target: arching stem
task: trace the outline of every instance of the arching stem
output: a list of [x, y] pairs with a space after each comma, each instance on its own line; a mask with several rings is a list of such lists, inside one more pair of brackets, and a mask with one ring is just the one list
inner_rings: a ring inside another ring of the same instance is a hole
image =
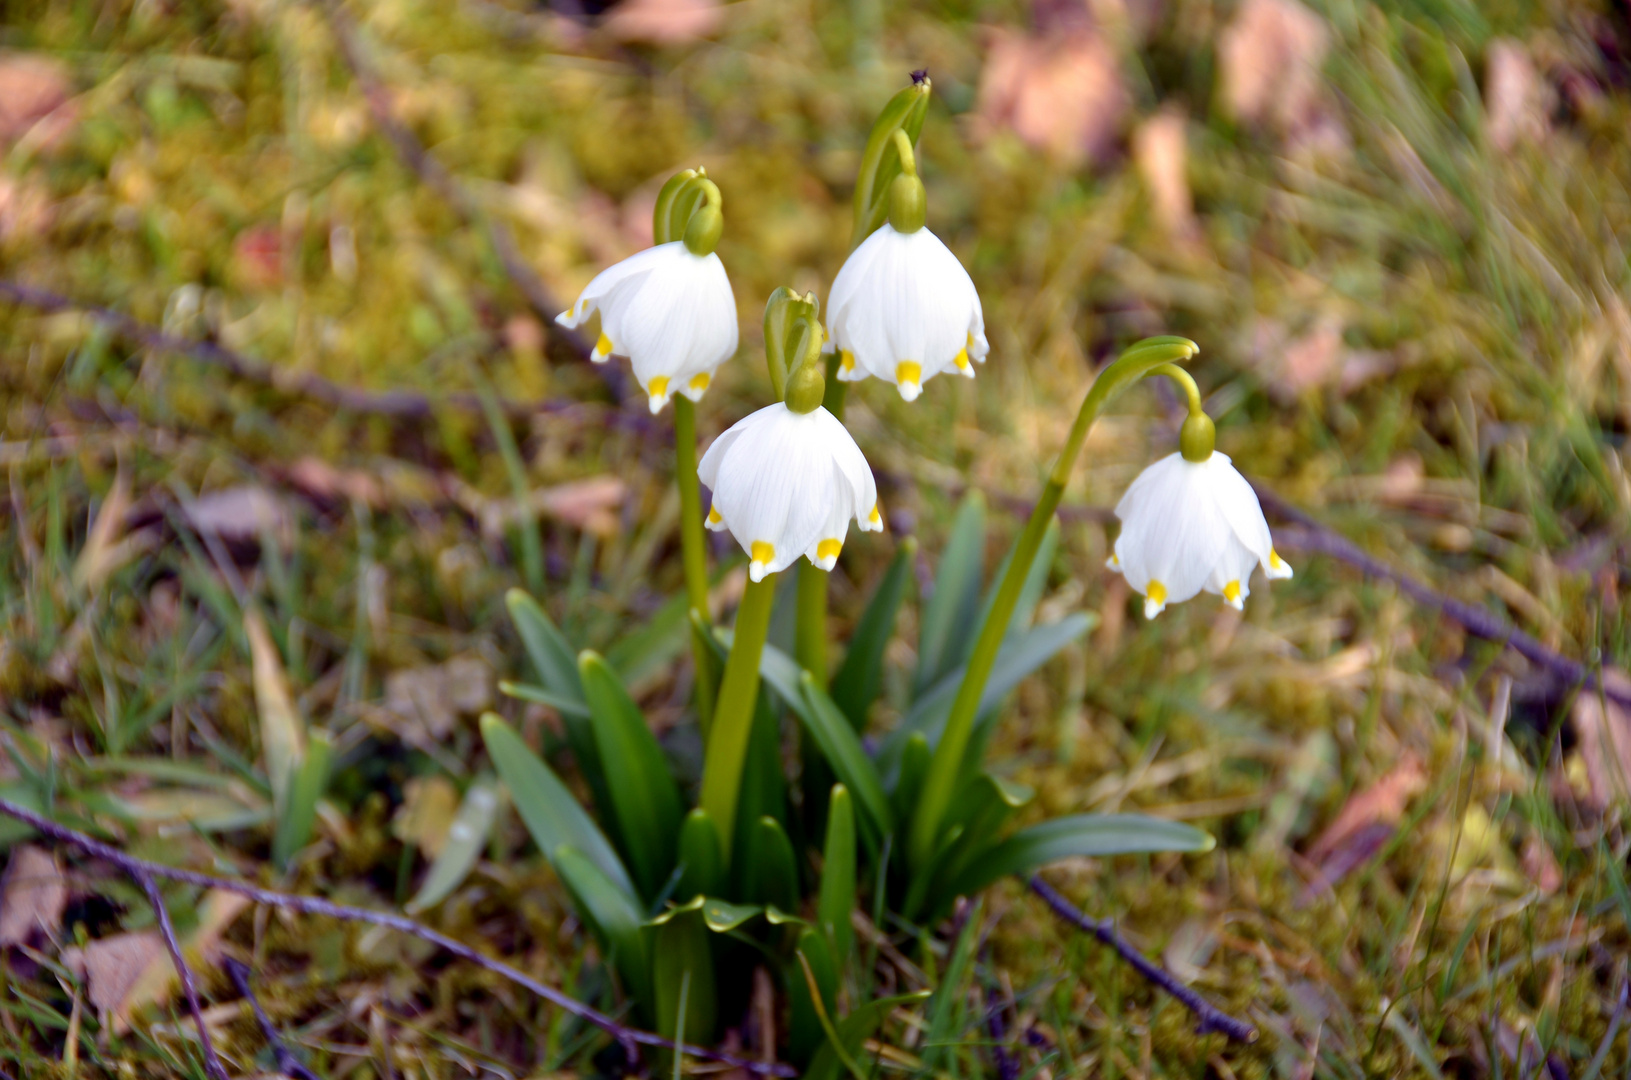
[[1136, 343], [1097, 377], [1082, 403], [1065, 443], [1021, 535], [990, 610], [981, 627], [943, 733], [934, 753], [910, 826], [907, 855], [913, 874], [928, 874], [940, 837], [941, 825], [952, 801], [984, 691], [1027, 577], [1089, 430], [1106, 405], [1125, 389], [1161, 367], [1193, 357], [1199, 349], [1192, 341], [1175, 337], [1155, 337]]

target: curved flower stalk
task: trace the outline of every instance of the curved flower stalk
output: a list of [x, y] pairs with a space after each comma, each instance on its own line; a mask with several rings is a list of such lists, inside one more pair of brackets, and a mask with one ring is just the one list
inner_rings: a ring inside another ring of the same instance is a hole
[[749, 584], [738, 611], [737, 626], [708, 736], [702, 788], [702, 806], [717, 824], [728, 861], [769, 616], [775, 575], [803, 556], [816, 568], [830, 571], [835, 564], [852, 518], [863, 532], [882, 530], [875, 482], [865, 458], [841, 422], [822, 406], [826, 383], [821, 355], [822, 335], [815, 298], [778, 289], [766, 307], [766, 352], [773, 386], [783, 400], [746, 417], [714, 441], [698, 466], [698, 474], [714, 493], [706, 524], [713, 530], [729, 530], [749, 556]]
[[559, 324], [574, 329], [599, 310], [602, 328], [590, 359], [601, 364], [614, 354], [627, 356], [653, 413], [658, 413], [677, 393], [697, 402], [709, 386], [718, 368], [736, 352], [739, 340], [734, 292], [715, 249], [722, 231], [719, 188], [701, 171], [688, 170], [671, 179], [658, 197], [656, 244], [604, 270], [591, 281], [571, 308], [556, 317]]
[[789, 566], [802, 555], [821, 570], [830, 571], [837, 561], [852, 517], [862, 532], [882, 530], [874, 478], [864, 456], [841, 422], [820, 405], [803, 413], [779, 402], [746, 417], [716, 439], [698, 464], [699, 477], [714, 492], [706, 526], [715, 531], [728, 529], [750, 556], [749, 575], [754, 583]]
[[1179, 337], [1154, 337], [1136, 343], [1096, 378], [1085, 398], [1034, 509], [1019, 539], [974, 643], [941, 737], [926, 767], [922, 787], [912, 809], [907, 846], [908, 864], [917, 875], [932, 865], [943, 838], [965, 762], [981, 702], [1020, 595], [1089, 430], [1107, 403], [1150, 374], [1164, 374], [1184, 385], [1192, 412], [1182, 431], [1181, 446], [1187, 456], [1206, 458], [1213, 453], [1212, 423], [1200, 409], [1199, 394], [1191, 378], [1174, 363], [1191, 359], [1199, 350], [1193, 342]]
[[[848, 382], [874, 377], [893, 382], [904, 400], [916, 400], [924, 382], [938, 374], [954, 370], [970, 378], [989, 352], [980, 300], [969, 275], [944, 243], [924, 226], [926, 190], [917, 175], [912, 136], [901, 126], [889, 133], [899, 172], [887, 185], [887, 219], [854, 250], [835, 279], [829, 300], [828, 333], [837, 355], [836, 378]], [[919, 92], [926, 101], [929, 83], [926, 78], [903, 93]]]
[[1183, 602], [1205, 589], [1238, 610], [1243, 608], [1252, 569], [1260, 564], [1268, 580], [1291, 578], [1293, 569], [1275, 553], [1267, 524], [1254, 491], [1225, 454], [1213, 452], [1197, 462], [1178, 451], [1147, 468], [1133, 483], [1115, 509], [1122, 528], [1107, 566], [1124, 575], [1132, 588], [1145, 598], [1145, 616], [1152, 619], [1170, 603]]

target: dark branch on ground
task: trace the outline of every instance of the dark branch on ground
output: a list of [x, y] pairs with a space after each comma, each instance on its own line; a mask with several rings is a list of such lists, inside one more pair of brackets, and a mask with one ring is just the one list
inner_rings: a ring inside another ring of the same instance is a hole
[[1111, 920], [1095, 920], [1084, 914], [1037, 875], [1032, 875], [1028, 885], [1061, 919], [1094, 936], [1113, 949], [1143, 977], [1182, 1003], [1198, 1018], [1197, 1034], [1222, 1033], [1233, 1041], [1249, 1043], [1258, 1039], [1257, 1031], [1251, 1024], [1228, 1015], [1182, 984], [1163, 968], [1149, 960], [1118, 934]]
[[152, 874], [147, 867], [132, 865], [124, 867], [143, 889], [153, 909], [160, 933], [177, 974], [189, 1009], [197, 1029], [206, 1069], [214, 1080], [229, 1080], [216, 1052], [203, 1012], [194, 976], [180, 948], [169, 913]]
[[1296, 526], [1292, 528], [1276, 531], [1277, 546], [1328, 555], [1352, 566], [1370, 576], [1390, 581], [1415, 602], [1438, 611], [1459, 624], [1475, 636], [1509, 648], [1565, 684], [1600, 693], [1623, 707], [1631, 708], [1631, 692], [1607, 685], [1596, 671], [1553, 650], [1483, 607], [1455, 599], [1365, 553], [1355, 543], [1315, 521], [1312, 517], [1254, 483], [1253, 487], [1266, 510]]
[[248, 965], [228, 956], [222, 966], [240, 993], [249, 1003], [264, 1037], [273, 1053], [278, 1072], [295, 1080], [321, 1080], [310, 1069], [305, 1066], [291, 1050], [257, 999], [251, 984], [251, 971]]
[[[433, 397], [407, 390], [374, 391], [344, 386], [310, 372], [297, 371], [262, 361], [208, 340], [191, 340], [171, 335], [116, 310], [87, 303], [15, 281], [0, 279], [0, 299], [52, 314], [67, 312], [80, 312], [129, 339], [155, 351], [184, 356], [221, 369], [238, 378], [268, 386], [287, 394], [305, 397], [343, 411], [411, 420], [432, 419], [444, 406], [478, 414], [484, 409], [477, 394], [453, 393]], [[574, 403], [555, 401], [528, 403], [502, 400], [500, 407], [507, 416], [518, 419], [571, 407]]]
[[[648, 1046], [737, 1067], [759, 1076], [793, 1077], [797, 1074], [789, 1066], [759, 1061], [722, 1051], [674, 1042], [659, 1035], [632, 1028], [501, 961], [486, 956], [479, 951], [406, 916], [355, 907], [318, 898], [282, 893], [234, 880], [167, 866], [141, 859], [8, 800], [0, 799], [0, 814], [22, 821], [44, 836], [114, 864], [140, 882], [147, 878], [165, 878], [204, 888], [227, 890], [259, 903], [305, 914], [381, 926], [420, 938], [516, 984], [611, 1035], [632, 1056], [634, 1045]], [[171, 952], [180, 972], [187, 972], [177, 948]], [[162, 904], [155, 902], [156, 910], [163, 911]], [[189, 977], [183, 973], [184, 987]]]

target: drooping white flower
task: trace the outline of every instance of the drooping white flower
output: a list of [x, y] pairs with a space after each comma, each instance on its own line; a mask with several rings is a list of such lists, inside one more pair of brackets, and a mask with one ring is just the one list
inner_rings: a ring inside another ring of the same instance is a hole
[[857, 382], [871, 375], [894, 383], [905, 401], [915, 400], [928, 378], [953, 369], [972, 379], [975, 363], [983, 363], [989, 349], [984, 330], [982, 307], [971, 278], [950, 250], [925, 227], [906, 233], [885, 222], [854, 251], [839, 272], [829, 296], [828, 339], [839, 354], [838, 379]]
[[718, 254], [693, 255], [682, 239], [648, 248], [602, 271], [587, 286], [574, 305], [555, 320], [566, 328], [577, 328], [597, 309], [601, 315], [601, 331], [590, 359], [600, 364], [613, 354], [627, 356], [655, 414], [678, 392], [699, 401], [719, 366], [735, 354], [738, 344], [737, 310], [731, 287]]
[[862, 532], [883, 529], [872, 472], [862, 453], [842, 423], [823, 407], [799, 414], [779, 402], [747, 416], [717, 438], [702, 457], [697, 474], [714, 493], [706, 524], [714, 531], [728, 529], [750, 557], [749, 574], [754, 583], [789, 566], [802, 555], [824, 571], [833, 569], [841, 549], [852, 517]]
[[1176, 452], [1150, 466], [1138, 476], [1118, 504], [1115, 513], [1123, 524], [1107, 566], [1123, 574], [1133, 589], [1145, 597], [1145, 617], [1154, 618], [1169, 603], [1183, 602], [1203, 590], [1220, 596], [1238, 611], [1249, 593], [1249, 579], [1254, 566], [1261, 565], [1268, 579], [1291, 578], [1293, 571], [1274, 551], [1269, 529], [1254, 491], [1225, 454], [1214, 452], [1205, 461], [1193, 462]]

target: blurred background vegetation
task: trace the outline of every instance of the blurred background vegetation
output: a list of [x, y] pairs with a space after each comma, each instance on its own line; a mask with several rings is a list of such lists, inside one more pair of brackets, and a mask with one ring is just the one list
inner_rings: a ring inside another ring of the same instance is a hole
[[[625, 0], [609, 8], [499, 0], [358, 0], [343, 7], [283, 0], [0, 0], [0, 285], [50, 290], [70, 305], [0, 296], [6, 514], [0, 533], [0, 790], [159, 859], [378, 907], [410, 900], [442, 849], [455, 806], [487, 768], [473, 714], [500, 707], [542, 748], [558, 745], [558, 717], [494, 694], [522, 665], [501, 597], [530, 585], [576, 642], [604, 648], [682, 591], [668, 421], [556, 336], [489, 239], [496, 222], [562, 308], [597, 270], [649, 243], [654, 192], [674, 169], [704, 165], [725, 194], [724, 258], [742, 311], [743, 347], [698, 411], [705, 440], [769, 398], [757, 335], [764, 298], [779, 284], [824, 293], [848, 250], [850, 186], [872, 116], [921, 67], [936, 90], [920, 152], [932, 227], [968, 265], [984, 301], [993, 354], [975, 381], [936, 380], [913, 407], [876, 382], [851, 391], [846, 418], [878, 473], [891, 532], [852, 540], [833, 582], [838, 622], [854, 619], [903, 534], [918, 536], [924, 589], [964, 492], [986, 493], [991, 563], [1001, 557], [1097, 363], [1146, 333], [1188, 335], [1222, 448], [1264, 489], [1445, 595], [1480, 605], [1615, 681], [1630, 662], [1631, 452], [1631, 5], [1624, 0], [942, 0]], [[1049, 878], [1263, 1033], [1252, 1047], [1226, 1047], [1012, 883], [986, 898], [979, 955], [931, 1018], [902, 1011], [872, 1049], [884, 1071], [961, 1076], [996, 1070], [987, 1002], [1004, 1004], [1011, 1059], [1033, 1076], [1611, 1076], [1627, 1071], [1629, 710], [1555, 679], [1314, 548], [1306, 521], [1281, 534], [1297, 579], [1254, 592], [1242, 617], [1205, 597], [1145, 623], [1105, 561], [1113, 502], [1140, 467], [1172, 447], [1182, 406], [1158, 389], [1098, 426], [1070, 493], [1046, 609], [1097, 612], [1098, 629], [1020, 688], [998, 739], [997, 768], [1040, 789], [1035, 815], [1133, 807], [1202, 825], [1221, 841], [1210, 855], [1070, 863]], [[201, 956], [252, 959], [269, 1013], [313, 1069], [330, 1077], [588, 1074], [607, 1067], [594, 1033], [416, 942], [165, 889], [183, 936]], [[0, 903], [0, 1067], [17, 1076], [202, 1075], [137, 888], [80, 859], [46, 857], [1, 821], [14, 869]], [[588, 1000], [608, 1001], [607, 977], [549, 872], [506, 811], [471, 870], [423, 917]], [[334, 776], [309, 847], [274, 871], [266, 768], [268, 686], [335, 743]], [[698, 771], [683, 637], [677, 623], [619, 658], [683, 773]], [[879, 956], [890, 986], [938, 985], [948, 954], [934, 927], [883, 926]], [[269, 1070], [274, 1061], [228, 980], [206, 964], [210, 1014], [235, 1072]], [[248, 372], [142, 341], [87, 306], [269, 364]], [[349, 390], [416, 392], [431, 408], [406, 417], [310, 393], [312, 375]], [[879, 731], [905, 696], [917, 634], [910, 602], [891, 650]], [[401, 124], [453, 178], [455, 200], [392, 142], [382, 119]], [[458, 394], [523, 404], [501, 420]], [[513, 443], [529, 495], [519, 502], [505, 452]], [[741, 587], [739, 566], [718, 585], [727, 613]], [[542, 561], [523, 559], [536, 520]]]

